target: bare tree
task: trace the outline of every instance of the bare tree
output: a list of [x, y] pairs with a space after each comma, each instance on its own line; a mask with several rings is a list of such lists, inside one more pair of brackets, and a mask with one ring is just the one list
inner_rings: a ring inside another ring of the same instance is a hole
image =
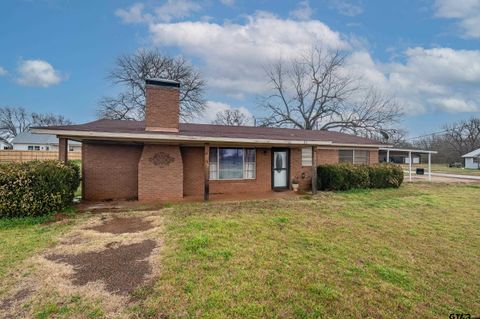
[[346, 69], [345, 61], [347, 56], [340, 51], [332, 52], [325, 52], [320, 49], [316, 48], [303, 55], [298, 59], [293, 59], [287, 63], [280, 61], [266, 69], [272, 93], [264, 98], [261, 104], [270, 114], [264, 124], [268, 125], [293, 127], [310, 130], [314, 129], [327, 130], [335, 130], [364, 135], [372, 135], [380, 129], [386, 130], [401, 117], [400, 109], [394, 98], [381, 94], [373, 88], [361, 88], [360, 79], [349, 74]]
[[61, 115], [56, 115], [49, 113], [48, 114], [30, 113], [23, 107], [0, 107], [0, 140], [8, 142], [20, 133], [27, 131], [33, 126], [41, 126], [64, 125], [70, 124], [72, 122]]
[[472, 118], [468, 120], [461, 121], [457, 123], [449, 125], [443, 125], [446, 132], [445, 135], [446, 140], [456, 152], [460, 156], [476, 149], [480, 148], [480, 118]]
[[238, 109], [230, 110], [231, 109], [228, 109], [221, 111], [216, 114], [216, 119], [211, 123], [219, 125], [238, 126], [248, 125], [251, 119], [246, 115], [243, 113]]
[[120, 56], [117, 60], [115, 68], [109, 73], [108, 78], [116, 84], [123, 86], [124, 90], [116, 97], [106, 97], [101, 100], [99, 106], [97, 113], [99, 118], [142, 120], [145, 115], [145, 80], [148, 78], [162, 78], [179, 81], [181, 85], [180, 88], [180, 117], [184, 120], [190, 119], [204, 111], [205, 105], [204, 94], [205, 86], [205, 82], [201, 77], [199, 72], [182, 57], [175, 58], [163, 55], [157, 50], [141, 50], [133, 54]]

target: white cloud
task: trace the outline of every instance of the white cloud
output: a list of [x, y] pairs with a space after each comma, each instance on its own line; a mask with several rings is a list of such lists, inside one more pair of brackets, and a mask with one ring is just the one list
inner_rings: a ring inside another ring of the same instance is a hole
[[193, 22], [163, 23], [150, 24], [150, 30], [154, 44], [160, 46], [178, 47], [185, 55], [202, 60], [204, 73], [211, 88], [219, 89], [228, 94], [240, 96], [245, 93], [250, 94], [264, 92], [266, 86], [264, 69], [265, 65], [281, 58], [287, 59], [298, 56], [298, 52], [310, 49], [314, 45], [323, 45], [326, 49], [347, 48], [349, 44], [341, 37], [340, 33], [332, 31], [329, 27], [317, 20], [302, 21], [288, 20], [281, 19], [271, 14], [263, 12], [259, 12], [252, 16], [247, 16], [245, 24], [230, 23], [226, 22], [221, 24], [197, 21]]
[[141, 23], [145, 22], [146, 19], [148, 19], [148, 15], [144, 15], [143, 11], [144, 9], [144, 4], [140, 3], [136, 3], [127, 9], [118, 9], [115, 11], [115, 15], [116, 15], [122, 19], [124, 23], [130, 24], [133, 23]]
[[136, 3], [126, 9], [117, 9], [114, 14], [121, 18], [124, 23], [128, 24], [143, 23], [166, 22], [170, 22], [176, 19], [180, 19], [188, 17], [193, 13], [202, 9], [202, 7], [196, 2], [188, 0], [168, 0], [160, 6], [153, 8], [154, 14], [146, 13], [145, 6], [143, 3]]
[[404, 63], [390, 63], [384, 64], [373, 61], [369, 53], [365, 52], [354, 52], [348, 62], [352, 70], [363, 77], [365, 83], [372, 84], [386, 92], [395, 95], [407, 113], [413, 115], [435, 110], [440, 110], [452, 112], [469, 112], [480, 111], [480, 106], [477, 101], [480, 94], [480, 51], [456, 50], [449, 48], [441, 48], [427, 49], [418, 47], [406, 50], [403, 54]]
[[[250, 111], [244, 107], [235, 108], [225, 103], [213, 101], [207, 101], [207, 105], [205, 111], [201, 117], [197, 118], [194, 122], [199, 123], [209, 124], [213, 122], [216, 118], [217, 113], [225, 110], [229, 110], [238, 109], [242, 113], [249, 119], [254, 119]], [[249, 123], [252, 124], [254, 123]]]
[[0, 66], [0, 76], [3, 76], [7, 74], [8, 73], [4, 68]]
[[[219, 93], [238, 98], [266, 93], [268, 88], [263, 67], [279, 59], [287, 60], [295, 57], [316, 45], [328, 49], [341, 49], [349, 51], [351, 55], [347, 61], [347, 69], [361, 76], [363, 85], [372, 85], [389, 94], [394, 95], [403, 106], [406, 113], [413, 115], [437, 110], [453, 112], [463, 112], [480, 111], [480, 79], [480, 50], [456, 50], [449, 48], [410, 48], [399, 54], [394, 62], [383, 63], [374, 60], [364, 44], [353, 36], [345, 36], [317, 20], [303, 20], [283, 19], [266, 12], [259, 12], [247, 17], [243, 23], [196, 21], [187, 21], [171, 23], [163, 22], [149, 22], [149, 28], [153, 44], [163, 48], [177, 48], [186, 56], [195, 60], [207, 81], [209, 88]], [[217, 111], [226, 106], [218, 102], [209, 102], [209, 109], [206, 122], [213, 120]]]
[[480, 1], [476, 0], [435, 0], [435, 15], [440, 18], [453, 19], [458, 20], [458, 24], [464, 36], [474, 38], [480, 38]]
[[313, 14], [313, 9], [311, 8], [308, 0], [304, 0], [306, 1], [300, 1], [298, 4], [297, 8], [290, 12], [290, 16], [293, 18], [300, 20], [309, 20]]
[[193, 12], [201, 10], [201, 6], [197, 3], [193, 1], [185, 0], [166, 0], [168, 1], [161, 6], [154, 9], [157, 16], [160, 21], [168, 22], [173, 19], [180, 18], [184, 18], [190, 16]]
[[359, 15], [363, 13], [363, 8], [360, 4], [352, 3], [351, 1], [345, 0], [330, 0], [330, 7], [334, 9], [340, 13], [340, 14], [353, 17]]
[[52, 65], [45, 61], [41, 60], [25, 60], [20, 63], [18, 70], [18, 75], [17, 82], [22, 85], [28, 86], [47, 87], [59, 84], [63, 79], [59, 72], [54, 69]]

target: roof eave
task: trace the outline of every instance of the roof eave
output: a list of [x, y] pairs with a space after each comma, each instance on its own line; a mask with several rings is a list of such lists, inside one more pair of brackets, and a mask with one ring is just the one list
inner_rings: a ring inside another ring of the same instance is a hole
[[148, 142], [149, 141], [169, 142], [180, 143], [184, 142], [187, 143], [197, 142], [208, 143], [237, 143], [274, 145], [278, 144], [293, 145], [333, 145], [331, 141], [290, 140], [275, 139], [247, 138], [212, 137], [204, 136], [179, 135], [155, 133], [121, 133], [84, 131], [58, 130], [36, 128], [31, 131], [37, 134], [53, 134], [58, 136], [62, 136], [70, 138], [83, 139], [110, 139], [119, 140], [142, 141]]

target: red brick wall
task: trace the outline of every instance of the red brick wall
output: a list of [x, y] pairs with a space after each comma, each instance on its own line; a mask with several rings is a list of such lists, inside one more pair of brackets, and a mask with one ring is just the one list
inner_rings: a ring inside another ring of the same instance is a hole
[[244, 193], [253, 192], [263, 192], [271, 190], [271, 153], [270, 149], [258, 148], [256, 150], [256, 179], [252, 180], [210, 180], [210, 193], [213, 194]]
[[179, 125], [179, 88], [156, 86], [150, 84], [146, 86], [146, 130], [161, 130], [163, 129], [168, 131], [174, 130], [178, 131]]
[[375, 164], [379, 163], [379, 151], [377, 150], [372, 150], [370, 151], [369, 152], [369, 164]]
[[137, 191], [138, 177], [138, 163], [142, 150], [142, 146], [133, 145], [111, 144], [104, 144], [84, 142], [82, 146], [82, 159], [83, 195], [85, 200], [129, 199], [136, 199], [138, 195]]
[[183, 164], [179, 145], [144, 144], [143, 151], [138, 166], [138, 199], [141, 201], [162, 201], [177, 200], [183, 198]]
[[338, 163], [339, 159], [338, 150], [336, 149], [317, 149], [317, 165], [326, 164], [334, 164]]
[[183, 174], [184, 177], [183, 182], [183, 194], [186, 196], [203, 196], [204, 188], [204, 147], [182, 147], [181, 150], [184, 171]]

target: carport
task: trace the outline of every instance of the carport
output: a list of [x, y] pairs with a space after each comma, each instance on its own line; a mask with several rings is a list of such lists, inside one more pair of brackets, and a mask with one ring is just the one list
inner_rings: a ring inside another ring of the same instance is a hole
[[433, 154], [437, 154], [437, 151], [422, 150], [414, 149], [389, 148], [380, 148], [379, 151], [382, 152], [386, 152], [386, 162], [390, 162], [390, 157], [391, 153], [397, 153], [406, 154], [408, 155], [409, 173], [409, 181], [412, 181], [412, 155], [416, 155], [427, 154], [428, 156], [428, 180], [431, 181], [431, 155]]

